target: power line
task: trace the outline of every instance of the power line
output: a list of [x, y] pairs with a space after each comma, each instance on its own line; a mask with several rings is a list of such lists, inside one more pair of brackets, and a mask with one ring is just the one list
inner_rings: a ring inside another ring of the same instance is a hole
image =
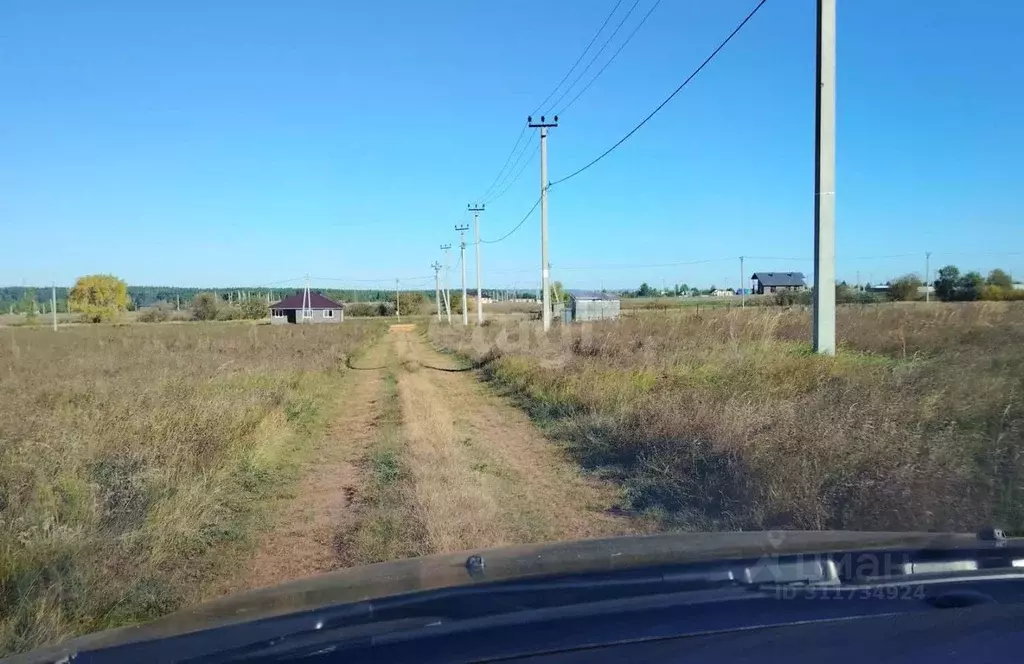
[[539, 197], [537, 200], [519, 223], [503, 236], [496, 240], [480, 240], [481, 243], [492, 244], [500, 242], [506, 239], [516, 232], [527, 220], [537, 208], [541, 201]]
[[521, 176], [525, 170], [532, 162], [533, 157], [540, 151], [540, 145], [538, 144], [528, 160], [523, 163], [523, 165], [516, 174], [504, 187], [499, 193], [485, 202], [492, 203], [502, 197], [509, 189]]
[[611, 11], [606, 17], [604, 21], [587, 46], [580, 55], [576, 62], [574, 63], [555, 87], [530, 115], [536, 115], [558, 90], [561, 86], [568, 78], [586, 55], [619, 7], [623, 0], [617, 0]]
[[511, 160], [523, 138], [526, 133], [527, 127], [524, 126], [521, 130], [512, 149], [509, 153], [503, 165], [494, 180], [481, 196], [477, 197], [478, 200], [484, 200], [488, 194], [492, 192], [498, 183], [499, 179], [505, 174], [505, 170]]
[[568, 181], [585, 171], [597, 163], [621, 145], [640, 129], [666, 105], [694, 78], [701, 72], [748, 22], [768, 0], [761, 0], [755, 7], [740, 23], [696, 69], [660, 104], [636, 126], [617, 142], [596, 158], [581, 168], [567, 176], [549, 184], [549, 187]]
[[[484, 197], [480, 199], [481, 202], [486, 203], [492, 202], [501, 196], [522, 173], [529, 161], [529, 160], [517, 171], [515, 176], [510, 181], [508, 178], [516, 168], [532, 144], [533, 146], [534, 137], [531, 133], [531, 135], [513, 162], [511, 167], [504, 175], [504, 176], [494, 189], [492, 189], [492, 193], [498, 188], [502, 188], [501, 192], [497, 195], [490, 198]], [[539, 143], [534, 151], [539, 150]]]
[[642, 27], [650, 16], [657, 8], [661, 3], [662, 0], [657, 0], [614, 53], [610, 59], [605, 63], [597, 73], [569, 102], [557, 115], [561, 116], [584, 94], [603, 73], [607, 68], [617, 57], [634, 36]]
[[[600, 27], [576, 61], [559, 82], [530, 115], [536, 115], [540, 110], [558, 91], [561, 86], [581, 62], [609, 22], [621, 4], [623, 0], [617, 0], [611, 11], [606, 17]], [[482, 195], [478, 196], [476, 200], [484, 201], [488, 195], [498, 186], [498, 181], [506, 174], [505, 170], [516, 151], [528, 127], [523, 127], [504, 164], [492, 183]]]
[[635, 0], [633, 4], [613, 31], [605, 41], [601, 47], [580, 73], [573, 81], [552, 104], [552, 107], [557, 106], [561, 101], [575, 86], [586, 73], [609, 44], [638, 5], [641, 0]]

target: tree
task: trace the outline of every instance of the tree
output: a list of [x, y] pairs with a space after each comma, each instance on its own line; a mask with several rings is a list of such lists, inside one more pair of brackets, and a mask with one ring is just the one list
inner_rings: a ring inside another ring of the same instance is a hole
[[126, 310], [129, 304], [127, 285], [124, 281], [112, 275], [97, 274], [79, 277], [68, 295], [69, 310], [82, 313], [84, 319], [91, 322], [109, 321], [115, 318], [117, 314]]
[[935, 294], [943, 301], [951, 301], [956, 299], [956, 290], [960, 275], [959, 269], [953, 265], [947, 265], [939, 270], [938, 277], [934, 283]]
[[203, 321], [207, 321], [216, 320], [220, 306], [219, 298], [213, 292], [203, 292], [195, 295], [192, 301], [192, 307], [193, 316], [196, 320]]
[[637, 292], [637, 297], [650, 297], [655, 294], [654, 290], [644, 281]]
[[565, 296], [565, 292], [562, 283], [559, 281], [554, 281], [551, 287], [552, 289], [552, 297], [555, 302], [562, 302]]
[[988, 285], [1003, 289], [1009, 290], [1013, 288], [1013, 282], [1011, 276], [1001, 269], [996, 268], [991, 271], [988, 276], [985, 283]]
[[918, 290], [923, 284], [921, 280], [914, 274], [908, 274], [892, 281], [889, 286], [888, 294], [890, 300], [897, 301], [905, 301], [914, 299], [918, 295]]
[[955, 292], [955, 298], [959, 300], [971, 301], [979, 299], [983, 287], [985, 282], [980, 273], [973, 271], [965, 274], [958, 280]]
[[[398, 300], [399, 315], [411, 315], [420, 313], [426, 300], [424, 293], [419, 291], [413, 291], [409, 292], [400, 292]], [[390, 301], [394, 307], [394, 296]]]
[[450, 297], [450, 304], [452, 315], [461, 315], [462, 299], [461, 292], [451, 292]]
[[257, 297], [242, 300], [239, 305], [243, 318], [247, 319], [258, 320], [265, 318], [269, 315], [269, 307], [265, 299]]

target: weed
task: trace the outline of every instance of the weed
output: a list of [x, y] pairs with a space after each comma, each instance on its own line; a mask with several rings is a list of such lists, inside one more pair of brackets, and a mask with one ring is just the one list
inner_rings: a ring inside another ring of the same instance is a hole
[[[1024, 307], [1011, 302], [940, 305], [894, 304], [840, 307], [838, 317], [840, 352], [835, 358], [814, 355], [810, 343], [810, 313], [803, 309], [775, 310], [763, 308], [640, 312], [619, 321], [569, 327], [539, 343], [497, 349], [467, 338], [468, 331], [440, 326], [431, 331], [435, 344], [472, 355], [471, 361], [489, 354], [495, 358], [482, 374], [515, 396], [536, 420], [565, 441], [578, 463], [620, 483], [627, 506], [658, 518], [667, 526], [693, 529], [834, 528], [860, 529], [971, 530], [986, 522], [1019, 529], [1024, 523], [1024, 495], [1017, 489], [1024, 481], [1024, 355]], [[491, 328], [482, 339], [501, 339], [502, 330]]]
[[58, 331], [22, 328], [9, 331], [0, 347], [0, 559], [0, 654], [18, 651], [85, 632], [146, 620], [197, 601], [220, 571], [228, 567], [261, 517], [262, 499], [294, 477], [294, 464], [322, 423], [324, 406], [332, 400], [346, 356], [381, 332], [377, 325], [258, 327], [248, 325], [187, 323], [171, 325], [69, 327]]

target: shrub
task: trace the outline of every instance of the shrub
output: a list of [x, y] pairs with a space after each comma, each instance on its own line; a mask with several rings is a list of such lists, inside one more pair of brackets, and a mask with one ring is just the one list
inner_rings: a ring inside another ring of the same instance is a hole
[[231, 304], [218, 308], [215, 320], [222, 321], [241, 320], [247, 318], [244, 312], [240, 306]]
[[156, 306], [141, 309], [136, 318], [137, 322], [149, 323], [164, 322], [170, 319], [170, 312], [162, 307]]
[[379, 315], [376, 303], [362, 302], [351, 303], [346, 306], [346, 317], [369, 317]]
[[218, 318], [218, 310], [220, 307], [220, 301], [214, 293], [209, 292], [197, 293], [192, 302], [192, 309], [194, 320], [204, 321], [215, 320]]
[[251, 298], [242, 301], [238, 306], [241, 311], [242, 318], [255, 320], [259, 320], [269, 316], [269, 307], [266, 301], [260, 298]]
[[907, 301], [917, 298], [918, 290], [924, 283], [915, 275], [909, 274], [892, 281], [889, 286], [888, 295], [889, 299], [893, 301]]
[[807, 290], [803, 291], [784, 290], [774, 293], [774, 303], [781, 306], [808, 305], [812, 302], [812, 292]]
[[[411, 292], [401, 292], [399, 295], [399, 313], [403, 315], [412, 315], [420, 313], [426, 300], [425, 294], [416, 290]], [[392, 312], [394, 309], [394, 303], [393, 299], [390, 303], [392, 307]]]

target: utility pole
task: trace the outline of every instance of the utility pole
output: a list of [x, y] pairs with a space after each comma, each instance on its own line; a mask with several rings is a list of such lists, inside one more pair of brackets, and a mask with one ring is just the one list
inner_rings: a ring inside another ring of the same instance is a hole
[[740, 262], [740, 279], [741, 303], [741, 307], [745, 307], [745, 290], [744, 284], [745, 280], [744, 257], [740, 256], [739, 258]]
[[444, 267], [445, 271], [445, 307], [447, 314], [447, 320], [450, 326], [452, 322], [452, 315], [450, 303], [450, 295], [451, 281], [449, 269], [451, 244], [441, 245], [440, 247], [445, 253], [445, 263]]
[[534, 123], [532, 117], [528, 117], [528, 127], [540, 129], [541, 188], [541, 260], [542, 270], [541, 289], [543, 330], [546, 332], [550, 329], [552, 316], [550, 287], [549, 280], [550, 276], [548, 254], [547, 196], [549, 186], [547, 175], [547, 128], [557, 128], [558, 117], [554, 116], [553, 122], [547, 122], [545, 116], [541, 116], [539, 123]]
[[926, 259], [925, 270], [925, 276], [924, 280], [925, 286], [926, 303], [930, 302], [930, 260], [931, 252], [926, 250], [925, 255]]
[[460, 242], [461, 256], [462, 294], [462, 311], [463, 325], [468, 327], [468, 307], [467, 298], [466, 275], [466, 266], [465, 251], [466, 247], [465, 236], [465, 232], [470, 227], [466, 226], [455, 226], [455, 230], [460, 232], [461, 238]]
[[481, 281], [481, 255], [479, 223], [479, 213], [484, 211], [484, 204], [474, 205], [468, 204], [466, 209], [474, 214], [476, 272], [477, 308], [477, 325], [482, 324], [483, 320], [482, 294]]
[[51, 302], [52, 320], [53, 329], [56, 333], [57, 329], [57, 319], [56, 296], [56, 292], [55, 283], [52, 284]]
[[817, 0], [817, 44], [815, 166], [814, 263], [813, 346], [816, 353], [833, 356], [836, 350], [835, 331], [836, 323], [835, 292], [835, 106], [836, 0]]
[[395, 280], [396, 310], [397, 322], [401, 323], [400, 322], [400, 301], [399, 284], [399, 280], [397, 277]]
[[441, 267], [440, 263], [435, 261], [431, 266], [435, 271], [435, 297], [437, 308], [437, 319], [439, 323], [442, 319], [441, 304], [441, 296], [440, 277], [439, 275]]

